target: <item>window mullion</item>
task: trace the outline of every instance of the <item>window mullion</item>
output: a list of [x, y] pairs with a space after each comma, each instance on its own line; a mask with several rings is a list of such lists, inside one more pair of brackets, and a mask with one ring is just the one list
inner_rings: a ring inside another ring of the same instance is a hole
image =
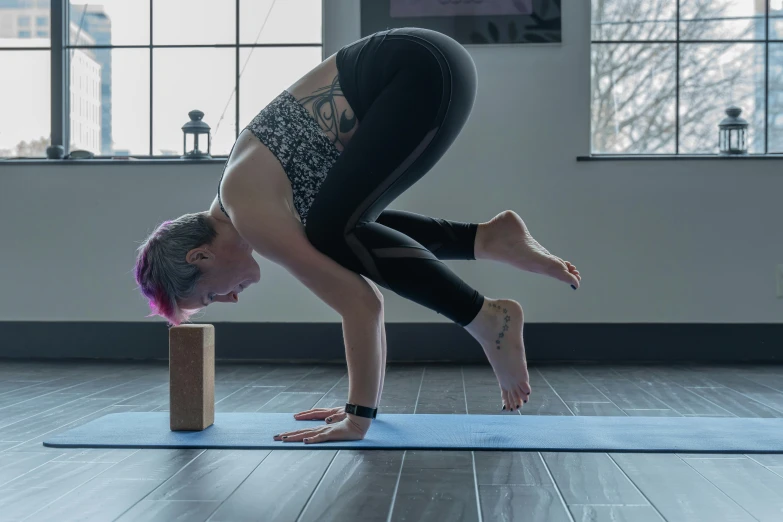
[[238, 139], [239, 134], [240, 94], [240, 46], [239, 48], [240, 40], [240, 20], [239, 16], [240, 10], [240, 0], [236, 0], [236, 25], [235, 27], [236, 33], [235, 64], [235, 140]]
[[765, 26], [765, 63], [764, 86], [765, 93], [764, 98], [765, 111], [764, 112], [764, 154], [769, 154], [769, 70], [770, 54], [769, 56], [770, 38], [769, 32], [770, 20], [770, 8], [771, 0], [767, 0], [765, 3], [765, 16], [764, 20]]
[[64, 49], [68, 35], [68, 15], [65, 8], [68, 0], [52, 0], [50, 6], [50, 40], [51, 44], [50, 55], [50, 123], [51, 145], [62, 145], [66, 154], [69, 154], [69, 129], [70, 125], [69, 108], [69, 63], [67, 57], [67, 53]]
[[150, 19], [149, 36], [150, 39], [149, 44], [149, 156], [153, 157], [153, 0], [149, 0], [149, 15]]
[[680, 0], [677, 0], [676, 9], [676, 69], [675, 73], [676, 83], [675, 124], [675, 155], [679, 155], [680, 141], [680, 57], [681, 50], [680, 43], [681, 36], [680, 31], [680, 18], [681, 14], [680, 9]]

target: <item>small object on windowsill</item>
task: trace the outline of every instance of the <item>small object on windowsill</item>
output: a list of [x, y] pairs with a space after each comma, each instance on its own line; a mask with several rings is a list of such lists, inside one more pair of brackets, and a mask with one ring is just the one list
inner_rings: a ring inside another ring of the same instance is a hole
[[94, 153], [84, 150], [72, 150], [66, 159], [78, 160], [89, 159], [94, 159]]
[[747, 137], [749, 125], [748, 121], [740, 117], [742, 109], [736, 106], [731, 106], [725, 110], [727, 117], [719, 123], [719, 150], [721, 156], [730, 156], [732, 157], [748, 155], [748, 141]]
[[[199, 110], [193, 110], [188, 113], [190, 120], [182, 126], [183, 136], [183, 144], [184, 154], [180, 157], [183, 159], [192, 160], [211, 159], [211, 129], [209, 125], [203, 121], [204, 113]], [[199, 140], [202, 146], [206, 143], [206, 151], [200, 150]]]
[[47, 147], [46, 151], [46, 155], [48, 159], [62, 159], [64, 156], [64, 149], [62, 145], [52, 145]]
[[139, 159], [134, 157], [128, 156], [112, 156], [111, 158], [112, 160], [129, 161], [136, 161]]

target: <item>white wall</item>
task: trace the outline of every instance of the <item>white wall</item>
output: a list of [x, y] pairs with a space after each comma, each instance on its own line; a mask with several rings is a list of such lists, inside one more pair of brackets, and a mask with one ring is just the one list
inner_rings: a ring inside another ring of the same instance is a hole
[[[398, 208], [467, 221], [486, 220], [505, 208], [515, 209], [525, 218], [537, 238], [550, 250], [575, 263], [584, 276], [583, 287], [577, 292], [562, 284], [498, 265], [450, 261], [456, 272], [485, 294], [519, 299], [530, 322], [782, 322], [783, 299], [776, 299], [774, 266], [783, 262], [783, 167], [783, 161], [648, 161], [576, 163], [576, 156], [589, 154], [589, 2], [566, 2], [563, 45], [540, 47], [470, 47], [481, 78], [477, 103], [463, 134], [437, 167], [392, 206]], [[3, 224], [0, 263], [0, 320], [84, 320], [141, 321], [148, 312], [131, 276], [134, 249], [156, 224], [187, 212], [206, 209], [216, 190], [221, 166], [0, 166], [0, 220]], [[214, 305], [199, 319], [206, 321], [335, 321], [339, 318], [280, 268], [262, 260], [262, 283], [243, 293], [240, 305]], [[329, 0], [325, 26], [326, 54], [359, 37], [357, 0]], [[392, 322], [444, 321], [443, 317], [387, 292], [387, 319]]]

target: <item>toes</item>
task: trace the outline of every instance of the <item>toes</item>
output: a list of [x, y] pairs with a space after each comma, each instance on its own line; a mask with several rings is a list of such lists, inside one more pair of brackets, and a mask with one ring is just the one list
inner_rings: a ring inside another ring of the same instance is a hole
[[571, 270], [564, 261], [558, 258], [553, 258], [559, 262], [553, 265], [549, 271], [549, 275], [563, 282], [577, 287], [579, 286], [580, 278], [575, 274], [571, 272]]
[[556, 258], [562, 263], [563, 263], [569, 273], [572, 274], [581, 280], [580, 272], [579, 272], [573, 264], [568, 261], [563, 260], [559, 258]]
[[518, 395], [518, 392], [511, 390], [503, 390], [503, 400], [506, 407], [505, 411], [517, 411], [517, 406], [522, 404]]
[[529, 401], [531, 390], [529, 383], [524, 382], [515, 386], [510, 390], [501, 389], [501, 394], [503, 405], [507, 408], [503, 411], [517, 411], [523, 409], [525, 404]]
[[514, 389], [511, 393], [513, 403], [512, 404], [512, 411], [518, 411], [518, 410], [521, 406], [523, 404], [518, 391]]
[[500, 394], [503, 399], [503, 406], [504, 410], [502, 411], [511, 411], [511, 398], [506, 390], [502, 390]]
[[529, 396], [525, 391], [521, 385], [518, 388], [519, 392], [522, 402], [523, 405], [528, 402], [529, 398]]

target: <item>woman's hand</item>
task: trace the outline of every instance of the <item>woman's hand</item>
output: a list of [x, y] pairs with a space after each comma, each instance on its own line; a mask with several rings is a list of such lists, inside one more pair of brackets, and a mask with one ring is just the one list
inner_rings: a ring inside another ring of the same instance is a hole
[[339, 422], [334, 422], [328, 426], [321, 426], [293, 431], [279, 434], [274, 436], [274, 440], [286, 442], [302, 442], [309, 444], [331, 441], [362, 440], [365, 435], [367, 430], [353, 421], [349, 418], [346, 418]]
[[317, 408], [298, 413], [293, 416], [297, 420], [325, 420], [327, 424], [332, 424], [341, 421], [347, 417], [344, 407], [338, 407], [336, 408]]

